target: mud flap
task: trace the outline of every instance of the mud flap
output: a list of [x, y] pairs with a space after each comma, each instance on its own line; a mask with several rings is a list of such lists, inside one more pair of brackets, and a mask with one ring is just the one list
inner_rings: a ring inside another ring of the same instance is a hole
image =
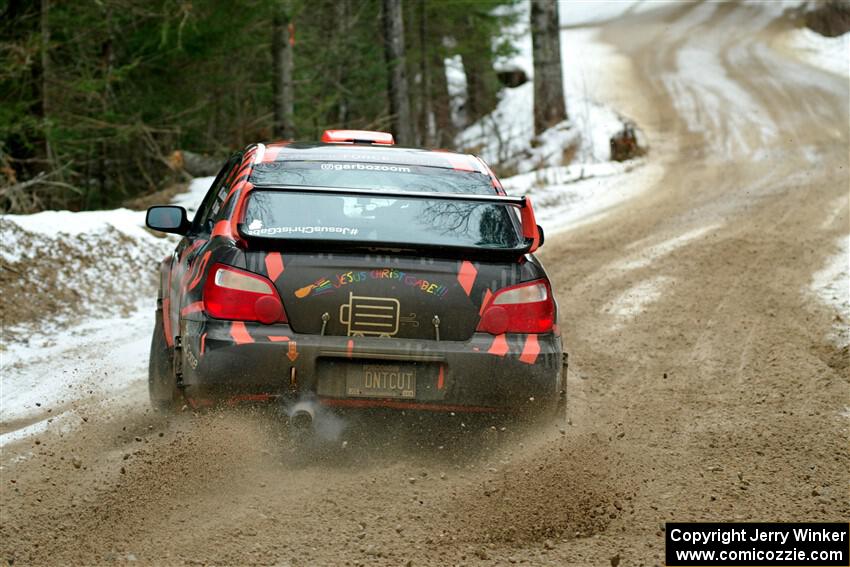
[[156, 313], [156, 320], [150, 348], [148, 386], [149, 384], [149, 396], [152, 407], [157, 411], [162, 412], [173, 411], [180, 396], [176, 383], [176, 376], [174, 371], [173, 354], [167, 344], [165, 338], [161, 308]]
[[558, 393], [558, 398], [556, 410], [556, 419], [559, 424], [567, 424], [567, 395], [568, 373], [568, 353], [563, 352], [562, 357], [561, 388]]

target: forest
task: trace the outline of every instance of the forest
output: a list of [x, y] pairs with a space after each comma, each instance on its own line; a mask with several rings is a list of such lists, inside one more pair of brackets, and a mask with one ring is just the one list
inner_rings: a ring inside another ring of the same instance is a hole
[[[194, 157], [215, 164], [232, 151], [253, 142], [290, 139], [316, 140], [327, 127], [391, 130], [400, 145], [452, 148], [456, 132], [494, 109], [501, 84], [493, 62], [513, 50], [509, 29], [517, 17], [516, 0], [102, 0], [93, 1], [7, 0], [0, 5], [2, 31], [0, 75], [0, 212], [25, 213], [54, 208], [84, 210], [111, 207], [189, 178], [184, 161]], [[535, 61], [536, 128], [542, 130], [567, 118], [562, 89], [557, 6], [554, 0], [533, 0], [531, 14]], [[446, 65], [459, 60], [467, 84], [461, 108], [450, 91]]]

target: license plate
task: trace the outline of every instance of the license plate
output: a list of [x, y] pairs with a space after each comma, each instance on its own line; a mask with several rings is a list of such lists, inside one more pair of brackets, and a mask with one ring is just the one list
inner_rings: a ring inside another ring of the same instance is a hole
[[408, 365], [384, 365], [365, 364], [348, 366], [346, 374], [346, 391], [348, 396], [353, 397], [380, 398], [396, 398], [411, 399], [416, 397], [416, 367]]

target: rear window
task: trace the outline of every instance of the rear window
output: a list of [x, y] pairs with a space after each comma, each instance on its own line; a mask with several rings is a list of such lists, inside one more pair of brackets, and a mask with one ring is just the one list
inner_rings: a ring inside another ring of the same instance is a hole
[[[349, 196], [267, 190], [254, 190], [249, 195], [243, 224], [240, 228], [245, 235], [259, 237], [304, 240], [336, 240], [357, 244], [384, 245], [393, 247], [444, 246], [508, 250], [517, 248], [524, 244], [508, 205], [431, 199]], [[388, 187], [397, 190], [398, 186]]]
[[255, 185], [289, 185], [323, 187], [338, 187], [383, 190], [429, 191], [451, 193], [493, 194], [494, 190], [489, 176], [478, 172], [462, 171], [444, 168], [376, 162], [301, 162], [286, 161], [256, 164], [249, 180]]
[[[508, 205], [425, 199], [330, 195], [256, 189], [249, 196], [242, 231], [247, 236], [304, 240], [329, 240], [403, 247], [426, 245], [510, 250], [524, 245], [515, 216]], [[488, 175], [481, 173], [418, 165], [409, 165], [370, 161], [285, 161], [257, 164], [250, 179], [255, 186], [270, 185], [348, 188], [359, 189], [490, 195], [496, 194]]]

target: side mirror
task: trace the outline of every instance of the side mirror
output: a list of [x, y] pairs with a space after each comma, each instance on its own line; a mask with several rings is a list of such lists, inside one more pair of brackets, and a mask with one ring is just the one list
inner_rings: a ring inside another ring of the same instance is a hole
[[542, 246], [544, 243], [545, 238], [544, 235], [544, 231], [542, 226], [538, 224], [537, 229], [539, 237], [538, 248]]
[[153, 206], [148, 209], [146, 217], [146, 225], [151, 229], [163, 232], [184, 235], [188, 232], [189, 224], [186, 211], [183, 207], [175, 206]]

